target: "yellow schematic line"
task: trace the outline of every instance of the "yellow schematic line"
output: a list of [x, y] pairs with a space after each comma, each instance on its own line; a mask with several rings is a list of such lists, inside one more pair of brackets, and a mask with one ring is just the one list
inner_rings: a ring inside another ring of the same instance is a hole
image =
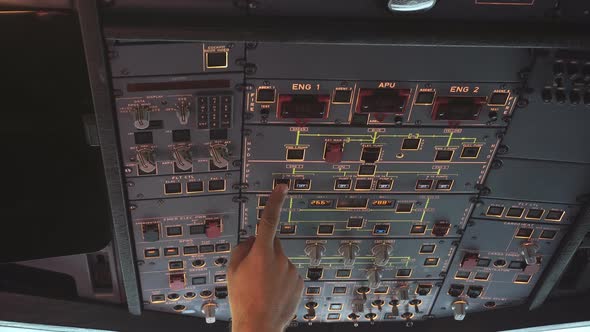
[[425, 218], [426, 210], [427, 209], [429, 204], [430, 198], [427, 198], [427, 200], [425, 204], [423, 212], [421, 217], [420, 222], [423, 222], [424, 218]]
[[289, 205], [288, 219], [288, 223], [291, 223], [292, 210], [293, 202], [293, 198], [290, 198]]
[[299, 145], [300, 139], [300, 132], [298, 129], [296, 136], [296, 143], [294, 144]]
[[446, 146], [449, 146], [451, 142], [453, 135], [453, 133], [451, 132], [448, 138], [448, 140]]

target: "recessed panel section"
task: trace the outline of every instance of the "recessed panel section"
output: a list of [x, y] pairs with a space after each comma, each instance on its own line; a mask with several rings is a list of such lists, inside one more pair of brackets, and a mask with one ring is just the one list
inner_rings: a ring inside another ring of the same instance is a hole
[[[400, 128], [382, 128], [378, 131], [365, 128], [340, 128], [333, 126], [319, 127], [247, 126], [249, 135], [244, 138], [248, 150], [245, 160], [244, 180], [248, 185], [247, 191], [271, 191], [273, 179], [267, 175], [272, 174], [277, 178], [294, 180], [303, 179], [312, 181], [308, 193], [323, 193], [335, 190], [345, 192], [377, 192], [385, 190], [395, 193], [439, 192], [470, 193], [476, 191], [475, 185], [483, 180], [497, 141], [495, 129], [456, 128], [452, 129], [425, 128], [420, 130]], [[480, 152], [469, 159], [460, 158], [461, 150], [478, 145]], [[270, 137], [280, 137], [283, 139], [267, 139]], [[413, 150], [417, 146], [421, 150]]]

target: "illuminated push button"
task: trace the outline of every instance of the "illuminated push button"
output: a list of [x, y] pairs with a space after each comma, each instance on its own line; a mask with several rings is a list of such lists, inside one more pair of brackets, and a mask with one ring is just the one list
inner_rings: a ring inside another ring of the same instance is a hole
[[337, 179], [335, 183], [335, 190], [350, 190], [352, 185], [352, 179]]
[[434, 99], [435, 93], [432, 91], [422, 91], [418, 93], [418, 94], [415, 101], [415, 104], [422, 105], [428, 105], [432, 104]]
[[509, 93], [493, 93], [491, 96], [488, 104], [491, 106], [502, 106], [506, 104], [508, 100], [509, 96]]
[[276, 93], [274, 88], [261, 88], [257, 90], [256, 101], [258, 103], [272, 103], [275, 101], [275, 97]]
[[221, 219], [219, 218], [214, 218], [206, 220], [205, 225], [205, 233], [208, 238], [216, 238], [220, 236], [221, 236]]
[[210, 53], [206, 53], [206, 67], [209, 68], [226, 68], [228, 65], [228, 53], [226, 52], [208, 52]]
[[339, 163], [342, 161], [343, 153], [343, 143], [341, 142], [326, 142], [324, 157], [325, 161], [329, 163]]
[[389, 179], [380, 179], [377, 181], [376, 188], [378, 190], [391, 190], [393, 185], [393, 180]]
[[295, 179], [293, 189], [296, 190], [310, 190], [311, 186], [311, 179]]
[[296, 225], [292, 224], [284, 224], [280, 226], [280, 234], [287, 235], [291, 235], [295, 234], [296, 230]]

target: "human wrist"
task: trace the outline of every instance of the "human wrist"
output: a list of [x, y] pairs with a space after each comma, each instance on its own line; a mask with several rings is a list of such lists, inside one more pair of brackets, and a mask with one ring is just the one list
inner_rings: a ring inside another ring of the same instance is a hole
[[262, 321], [258, 322], [240, 322], [232, 321], [232, 332], [283, 332], [285, 327], [279, 326], [272, 326], [267, 322]]

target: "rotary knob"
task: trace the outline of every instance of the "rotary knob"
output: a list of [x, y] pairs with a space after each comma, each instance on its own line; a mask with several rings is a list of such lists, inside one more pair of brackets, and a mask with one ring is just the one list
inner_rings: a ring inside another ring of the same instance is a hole
[[307, 244], [304, 250], [305, 254], [309, 257], [310, 261], [310, 263], [309, 261], [310, 266], [319, 266], [321, 262], [322, 257], [326, 250], [324, 245], [323, 245], [319, 243], [309, 243], [311, 244]]
[[381, 243], [372, 247], [372, 253], [374, 256], [374, 264], [377, 266], [384, 266], [388, 263], [389, 259], [389, 255], [392, 250], [392, 246], [390, 244], [386, 243]]
[[343, 257], [343, 265], [346, 266], [353, 266], [360, 249], [359, 250], [359, 246], [355, 243], [349, 242], [350, 243], [345, 243], [341, 244], [338, 250], [339, 254]]

